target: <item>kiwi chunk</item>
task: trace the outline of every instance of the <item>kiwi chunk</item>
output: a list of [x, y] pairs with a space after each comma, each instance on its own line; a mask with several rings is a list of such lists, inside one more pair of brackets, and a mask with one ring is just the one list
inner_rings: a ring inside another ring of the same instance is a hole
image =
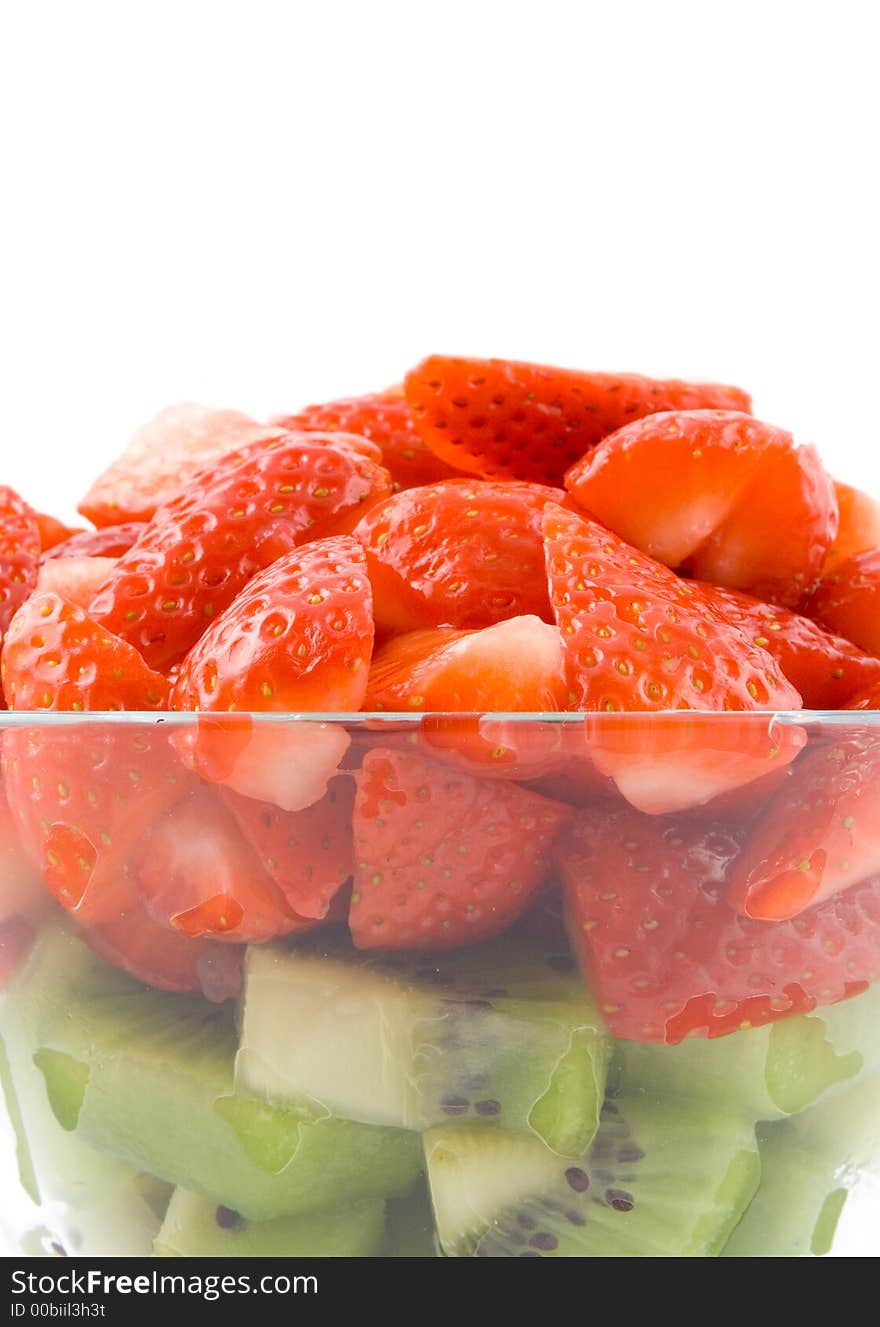
[[380, 1255], [387, 1258], [439, 1257], [433, 1214], [426, 1180], [423, 1176], [409, 1195], [401, 1198], [389, 1200], [386, 1206], [386, 1234]]
[[759, 1161], [753, 1126], [738, 1112], [685, 1101], [653, 1103], [635, 1093], [605, 1102], [599, 1130], [590, 1149], [575, 1163], [555, 1155], [536, 1140], [499, 1131], [487, 1132], [467, 1126], [444, 1126], [431, 1130], [424, 1139], [428, 1175], [440, 1243], [451, 1256], [609, 1257], [712, 1256], [719, 1252], [754, 1194], [759, 1181]]
[[370, 1257], [379, 1254], [385, 1234], [385, 1203], [380, 1199], [364, 1200], [328, 1211], [281, 1217], [265, 1222], [250, 1221], [234, 1210], [215, 1203], [201, 1195], [179, 1188], [173, 1194], [162, 1226], [156, 1238], [154, 1252], [157, 1257]]
[[851, 1256], [872, 1256], [876, 1253], [873, 1179], [880, 1163], [880, 1077], [875, 1076], [793, 1118], [759, 1126], [758, 1132], [762, 1171], [760, 1187], [724, 1249], [723, 1257], [779, 1257], [822, 1256], [831, 1251], [838, 1229], [845, 1245], [842, 1252]]
[[618, 1041], [615, 1047], [616, 1064], [628, 1085], [636, 1084], [652, 1095], [685, 1097], [737, 1107], [754, 1119], [773, 1120], [796, 1113], [827, 1096], [848, 1088], [880, 1067], [880, 983], [856, 997], [803, 1015], [792, 1016], [757, 1029], [746, 1030], [716, 1039], [692, 1039], [675, 1046]]
[[580, 1156], [597, 1129], [611, 1045], [596, 1010], [569, 957], [506, 937], [502, 942], [439, 956], [375, 960], [339, 943], [331, 948], [252, 947], [247, 954], [243, 1021], [235, 1083], [244, 1091], [276, 1104], [309, 1099], [317, 1110], [362, 1123], [390, 1125], [420, 1131], [454, 1118], [534, 1135], [560, 1154]]

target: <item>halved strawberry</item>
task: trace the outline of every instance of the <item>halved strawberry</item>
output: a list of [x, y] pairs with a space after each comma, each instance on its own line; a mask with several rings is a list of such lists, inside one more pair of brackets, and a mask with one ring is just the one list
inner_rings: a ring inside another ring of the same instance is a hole
[[49, 514], [37, 511], [35, 515], [39, 535], [41, 552], [45, 555], [51, 550], [63, 542], [76, 535], [88, 533], [80, 527], [72, 527]]
[[791, 918], [810, 906], [880, 871], [880, 730], [873, 725], [860, 724], [854, 719], [852, 725], [824, 730], [797, 763], [784, 787], [770, 800], [751, 833], [731, 882], [730, 901], [747, 916], [768, 920]]
[[694, 384], [671, 380], [655, 380], [631, 374], [586, 373], [512, 361], [430, 356], [407, 375], [405, 389], [423, 439], [434, 453], [459, 470], [489, 478], [518, 479], [561, 485], [564, 472], [600, 439], [632, 420], [660, 411], [714, 407], [748, 412], [751, 399], [738, 388], [713, 384]]
[[[763, 716], [657, 714], [661, 711], [761, 711], [800, 708], [800, 696], [782, 674], [774, 660], [721, 618], [697, 585], [683, 581], [594, 522], [550, 506], [544, 516], [547, 564], [552, 600], [565, 648], [565, 670], [572, 708], [600, 712], [586, 722], [591, 758], [599, 772], [613, 778], [623, 795], [642, 810], [660, 814], [700, 804], [788, 763], [804, 743], [803, 733], [792, 725], [779, 729]], [[628, 711], [651, 711], [651, 719], [614, 717]]]
[[[82, 936], [101, 957], [152, 987], [177, 992], [203, 991], [206, 972], [213, 979], [215, 969], [220, 968], [226, 973], [241, 962], [233, 947], [202, 938], [193, 938], [153, 920], [132, 887], [131, 899], [118, 916], [99, 925], [82, 927]], [[226, 975], [226, 985], [231, 995], [236, 993], [236, 983]]]
[[7, 633], [2, 655], [3, 692], [10, 707], [22, 710], [84, 711], [157, 710], [167, 708], [169, 688], [166, 678], [150, 669], [134, 648], [99, 625], [85, 611], [54, 593], [36, 590], [18, 611]]
[[859, 554], [839, 563], [820, 583], [806, 607], [806, 612], [830, 631], [837, 633], [872, 655], [880, 656], [880, 547]]
[[109, 557], [89, 557], [72, 556], [42, 561], [37, 578], [37, 591], [53, 593], [86, 611], [99, 588], [106, 582], [116, 563], [116, 559]]
[[823, 579], [841, 563], [858, 554], [880, 547], [880, 504], [862, 491], [836, 481], [834, 486], [837, 499], [839, 518], [837, 535], [828, 553], [822, 572]]
[[305, 541], [334, 533], [357, 520], [365, 505], [391, 492], [387, 471], [349, 447], [315, 435], [291, 433], [243, 448], [197, 474], [174, 499], [163, 506], [131, 549], [121, 556], [110, 578], [91, 604], [91, 612], [105, 627], [136, 645], [152, 667], [166, 668], [176, 663], [197, 641], [206, 627], [226, 609], [254, 575]]
[[703, 584], [701, 589], [713, 607], [748, 639], [773, 656], [785, 676], [800, 692], [805, 706], [814, 709], [836, 709], [846, 706], [852, 698], [880, 679], [880, 660], [859, 650], [844, 638], [830, 634], [810, 619], [779, 606], [769, 604], [737, 591]]
[[296, 414], [280, 417], [273, 422], [287, 429], [329, 432], [339, 431], [364, 436], [380, 446], [382, 462], [389, 471], [395, 491], [433, 483], [453, 476], [458, 472], [431, 452], [425, 445], [416, 428], [413, 412], [401, 392], [390, 391], [343, 399], [310, 406]]
[[14, 614], [35, 586], [40, 553], [40, 537], [36, 514], [11, 488], [0, 486], [0, 647]]
[[419, 756], [389, 749], [369, 751], [357, 776], [357, 795], [354, 818], [356, 869], [349, 921], [355, 945], [363, 949], [439, 949], [477, 942], [504, 929], [525, 910], [548, 875], [552, 843], [569, 813], [568, 808], [507, 782], [480, 780]]
[[862, 692], [850, 699], [845, 708], [851, 710], [871, 710], [880, 709], [880, 681], [869, 687]]
[[268, 875], [279, 888], [290, 910], [302, 918], [325, 919], [341, 888], [353, 874], [354, 862], [351, 823], [354, 800], [354, 783], [349, 775], [331, 779], [326, 795], [321, 800], [301, 811], [289, 813], [275, 805], [243, 797], [227, 789], [221, 790], [221, 796]]
[[0, 993], [8, 986], [30, 951], [35, 937], [35, 931], [30, 921], [23, 917], [15, 916], [5, 920], [0, 920]]
[[550, 619], [541, 540], [541, 516], [545, 502], [562, 499], [560, 492], [544, 486], [459, 479], [401, 492], [371, 509], [354, 531], [365, 547], [378, 630], [401, 632], [442, 625], [464, 628], [484, 627], [511, 617], [530, 614]]
[[181, 404], [163, 410], [136, 433], [120, 456], [97, 478], [77, 508], [98, 527], [115, 526], [127, 521], [148, 521], [158, 509], [176, 495], [195, 473], [234, 449], [244, 447], [256, 440], [279, 435], [279, 428], [258, 423], [243, 413], [232, 410], [220, 410], [193, 404]]
[[44, 556], [44, 561], [72, 558], [115, 558], [129, 550], [146, 529], [146, 523], [142, 521], [132, 521], [122, 524], [104, 527], [100, 529], [72, 532], [69, 537], [55, 544]]
[[161, 925], [168, 925], [186, 937], [208, 937], [239, 942], [264, 942], [276, 936], [308, 928], [309, 923], [294, 914], [215, 793], [206, 787], [197, 787], [168, 811], [143, 841], [130, 866], [130, 874], [151, 917]]
[[149, 724], [95, 722], [73, 726], [10, 727], [3, 734], [3, 776], [8, 802], [25, 851], [41, 872], [56, 900], [83, 921], [102, 922], [117, 918], [130, 901], [130, 884], [125, 873], [131, 856], [145, 832], [180, 797], [188, 779], [173, 756], [163, 729]]
[[675, 1043], [694, 1035], [717, 1037], [856, 995], [880, 975], [880, 878], [867, 881], [790, 921], [770, 925], [739, 916], [731, 909], [725, 895], [745, 837], [743, 827], [699, 817], [660, 820], [620, 809], [580, 815], [557, 845], [571, 939], [612, 1035], [626, 1039]]
[[38, 915], [49, 902], [50, 897], [43, 884], [41, 876], [25, 852], [21, 843], [16, 822], [8, 805], [2, 784], [0, 784], [0, 925], [21, 917], [25, 919]]

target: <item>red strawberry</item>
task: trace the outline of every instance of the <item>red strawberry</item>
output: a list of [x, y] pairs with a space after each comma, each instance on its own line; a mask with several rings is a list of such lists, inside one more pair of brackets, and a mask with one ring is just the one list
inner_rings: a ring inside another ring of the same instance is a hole
[[124, 524], [105, 527], [101, 529], [72, 532], [69, 538], [55, 544], [45, 556], [45, 560], [54, 560], [74, 557], [105, 558], [115, 558], [129, 550], [146, 529], [146, 522], [132, 521]]
[[0, 926], [17, 918], [27, 918], [37, 915], [49, 901], [49, 896], [43, 885], [42, 879], [23, 849], [15, 820], [8, 806], [2, 785], [0, 785]]
[[9, 706], [21, 710], [107, 711], [114, 710], [155, 710], [167, 708], [169, 687], [166, 678], [150, 669], [132, 646], [111, 634], [77, 606], [50, 592], [35, 591], [16, 615], [8, 631], [2, 655], [3, 691]]
[[731, 883], [730, 899], [746, 915], [767, 920], [786, 919], [880, 871], [880, 731], [875, 726], [854, 722], [849, 726], [827, 729], [795, 765], [791, 778], [768, 803], [753, 830]]
[[78, 527], [71, 527], [51, 515], [40, 512], [35, 512], [41, 550], [44, 555], [63, 542], [77, 535], [90, 533]]
[[214, 792], [198, 786], [168, 812], [143, 841], [131, 865], [131, 875], [149, 913], [158, 924], [169, 925], [186, 937], [207, 937], [242, 942], [264, 942], [275, 936], [307, 928], [308, 923], [294, 914]]
[[244, 836], [256, 853], [264, 869], [281, 891], [289, 909], [300, 917], [321, 919], [327, 916], [333, 901], [354, 870], [351, 822], [354, 800], [354, 784], [349, 775], [331, 779], [326, 795], [318, 802], [301, 811], [289, 813], [270, 803], [259, 802], [223, 789], [222, 796]]
[[512, 361], [456, 358], [433, 356], [423, 361], [406, 378], [406, 397], [416, 416], [417, 426], [430, 450], [456, 468], [488, 478], [519, 479], [559, 485], [567, 469], [602, 438], [632, 420], [661, 411], [712, 407], [744, 411], [751, 409], [749, 396], [736, 387], [655, 380], [634, 375], [578, 372]]
[[[657, 711], [785, 710], [800, 707], [800, 696], [768, 655], [720, 617], [698, 586], [681, 580], [595, 523], [550, 506], [544, 519], [548, 573], [552, 599], [565, 648], [565, 668], [572, 707], [602, 713], [588, 724], [591, 758], [600, 772], [613, 778], [622, 793], [640, 809], [656, 813], [683, 809], [756, 779], [791, 760], [803, 744], [803, 732], [790, 726], [779, 730], [758, 716], [657, 715]], [[650, 722], [609, 718], [620, 711], [654, 711]]]
[[108, 557], [87, 557], [72, 556], [42, 561], [37, 579], [37, 591], [52, 593], [87, 611], [98, 589], [106, 582], [116, 563], [116, 559]]
[[186, 779], [171, 751], [164, 730], [151, 725], [113, 724], [96, 720], [88, 725], [9, 728], [3, 735], [3, 773], [7, 798], [25, 851], [41, 871], [56, 900], [86, 923], [114, 920], [130, 901], [130, 884], [125, 873], [131, 856], [146, 830], [179, 798]]
[[837, 564], [828, 577], [822, 580], [808, 604], [806, 611], [830, 631], [837, 633], [872, 655], [880, 656], [880, 547], [859, 554]]
[[558, 844], [570, 934], [612, 1035], [633, 1040], [675, 1043], [690, 1035], [720, 1036], [855, 995], [880, 976], [880, 880], [867, 881], [789, 922], [770, 925], [736, 915], [724, 895], [742, 843], [743, 829], [699, 817], [662, 820], [621, 810], [579, 816]]
[[823, 577], [827, 576], [841, 563], [858, 554], [880, 547], [880, 504], [859, 490], [836, 481], [834, 485], [838, 505], [839, 519], [837, 535], [828, 553], [822, 572]]
[[454, 480], [400, 493], [376, 506], [362, 519], [355, 532], [366, 549], [368, 569], [373, 589], [377, 629], [399, 632], [444, 625], [473, 629], [526, 613], [550, 619], [541, 540], [541, 513], [546, 502], [563, 498], [557, 491], [543, 486]]
[[195, 477], [179, 496], [160, 509], [139, 540], [121, 559], [91, 608], [98, 621], [137, 646], [151, 666], [165, 668], [177, 662], [197, 641], [205, 627], [228, 607], [253, 576], [306, 540], [318, 538], [356, 520], [364, 504], [389, 492], [388, 472], [342, 444], [337, 446], [308, 434], [289, 434], [233, 453]]
[[0, 920], [0, 993], [8, 986], [30, 951], [35, 937], [35, 932], [30, 922], [22, 917], [17, 916], [4, 920]]
[[242, 448], [257, 440], [279, 435], [279, 428], [260, 424], [239, 411], [214, 409], [192, 404], [184, 404], [164, 409], [136, 433], [122, 454], [99, 476], [79, 505], [79, 510], [98, 527], [115, 526], [122, 522], [149, 520], [157, 510], [175, 496], [194, 474], [236, 448]]
[[390, 473], [395, 490], [417, 487], [453, 477], [457, 472], [427, 449], [417, 430], [412, 410], [400, 392], [391, 391], [339, 400], [309, 407], [297, 414], [281, 417], [275, 421], [279, 425], [292, 430], [333, 432], [337, 431], [364, 436], [380, 446], [382, 462]]
[[477, 942], [502, 930], [524, 912], [547, 877], [551, 845], [568, 813], [567, 808], [508, 782], [479, 780], [413, 754], [380, 748], [369, 752], [358, 775], [354, 825], [356, 868], [349, 923], [355, 944], [362, 949], [439, 949]]
[[737, 591], [703, 584], [701, 589], [715, 609], [747, 638], [772, 655], [784, 675], [800, 692], [805, 706], [814, 709], [836, 709], [847, 705], [854, 696], [863, 691], [874, 681], [880, 681], [880, 660], [857, 649], [846, 640], [828, 633], [810, 619], [778, 606], [768, 604]]
[[852, 710], [869, 710], [880, 709], [880, 681], [869, 687], [850, 700], [844, 708]]
[[40, 539], [36, 513], [10, 488], [0, 485], [0, 645], [16, 611], [28, 596], [36, 583], [40, 549]]
[[220, 966], [226, 971], [237, 960], [233, 947], [200, 938], [192, 938], [154, 921], [132, 889], [132, 901], [117, 917], [98, 926], [88, 926], [83, 929], [83, 937], [101, 957], [152, 987], [177, 992], [197, 992], [203, 990], [203, 977], [207, 970]]

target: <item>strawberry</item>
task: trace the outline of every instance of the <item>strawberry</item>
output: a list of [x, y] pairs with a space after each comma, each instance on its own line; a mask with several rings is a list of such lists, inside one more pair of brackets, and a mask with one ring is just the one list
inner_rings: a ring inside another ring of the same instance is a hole
[[602, 713], [587, 723], [591, 758], [599, 772], [614, 779], [623, 795], [644, 811], [667, 812], [702, 803], [787, 763], [803, 745], [803, 734], [793, 726], [776, 733], [764, 718], [744, 715], [724, 719], [666, 714], [649, 722], [610, 720], [608, 715], [623, 711], [728, 710], [785, 710], [800, 707], [800, 696], [782, 674], [774, 660], [721, 618], [697, 585], [683, 581], [594, 522], [551, 506], [544, 516], [546, 554], [552, 601], [565, 648], [565, 669], [571, 707]]
[[405, 391], [422, 437], [431, 451], [457, 469], [487, 478], [520, 479], [560, 486], [566, 470], [601, 439], [630, 421], [659, 411], [713, 407], [743, 411], [751, 409], [749, 396], [736, 387], [656, 380], [628, 374], [586, 373], [512, 361], [432, 356], [406, 375]]
[[233, 947], [201, 938], [192, 938], [154, 921], [132, 889], [132, 900], [118, 916], [99, 925], [83, 927], [82, 933], [84, 938], [101, 957], [152, 987], [175, 992], [198, 992], [203, 990], [203, 976], [207, 970], [219, 965], [226, 969], [237, 961]]
[[16, 916], [5, 920], [0, 920], [0, 994], [9, 985], [30, 951], [35, 937], [35, 930], [28, 919]]
[[845, 708], [852, 710], [869, 710], [880, 709], [880, 681], [867, 688], [856, 696], [850, 699]]
[[169, 688], [166, 678], [150, 669], [134, 648], [95, 622], [85, 611], [56, 594], [36, 590], [19, 610], [8, 630], [2, 656], [3, 691], [9, 706], [21, 710], [107, 711], [114, 710], [157, 710], [167, 708]]
[[365, 547], [378, 630], [400, 632], [443, 625], [473, 629], [526, 613], [551, 619], [541, 541], [541, 513], [546, 502], [563, 498], [558, 491], [538, 485], [453, 480], [397, 494], [370, 510], [354, 531]]
[[72, 527], [50, 515], [38, 511], [34, 513], [38, 529], [41, 553], [45, 554], [63, 542], [77, 535], [89, 533], [78, 527]]
[[241, 449], [196, 475], [178, 496], [159, 509], [144, 533], [121, 559], [90, 607], [98, 622], [138, 647], [151, 667], [169, 668], [195, 644], [205, 627], [225, 610], [254, 575], [308, 539], [319, 538], [355, 521], [364, 504], [388, 494], [390, 484], [385, 470], [349, 448], [343, 435], [340, 445], [316, 435], [291, 433]]
[[880, 879], [866, 881], [790, 921], [769, 925], [739, 916], [727, 905], [726, 890], [742, 847], [743, 827], [701, 818], [656, 819], [622, 809], [578, 816], [557, 844], [571, 939], [612, 1035], [638, 1041], [678, 1042], [689, 1035], [721, 1036], [856, 995], [880, 975]]
[[307, 928], [308, 923], [294, 914], [214, 792], [206, 787], [197, 787], [174, 806], [143, 840], [130, 868], [133, 881], [151, 917], [161, 925], [169, 925], [185, 937], [206, 937], [239, 942], [264, 942], [276, 936]]
[[101, 922], [115, 919], [130, 901], [131, 892], [125, 869], [144, 832], [178, 799], [186, 778], [172, 754], [163, 730], [152, 725], [114, 724], [96, 721], [82, 727], [50, 726], [9, 728], [3, 735], [3, 773], [7, 797], [25, 852], [41, 871], [55, 899], [84, 922]]
[[355, 786], [349, 776], [341, 776], [331, 780], [326, 794], [321, 800], [301, 811], [289, 813], [270, 803], [259, 802], [224, 789], [220, 793], [245, 838], [257, 855], [265, 871], [281, 891], [289, 909], [302, 918], [326, 918], [335, 897], [354, 871], [354, 859], [351, 826]]
[[66, 559], [71, 557], [108, 558], [115, 558], [128, 551], [146, 529], [146, 522], [132, 521], [122, 524], [104, 527], [100, 529], [71, 532], [70, 537], [56, 543], [45, 555], [44, 560]]
[[841, 637], [831, 635], [810, 619], [778, 606], [768, 604], [737, 591], [705, 584], [700, 587], [716, 611], [754, 643], [772, 655], [784, 675], [800, 692], [805, 706], [814, 709], [836, 709], [846, 706], [850, 700], [880, 678], [880, 660], [862, 652]]
[[376, 443], [381, 449], [381, 461], [389, 471], [395, 491], [416, 487], [453, 477], [457, 471], [433, 454], [425, 445], [416, 428], [413, 412], [401, 393], [392, 391], [343, 399], [324, 404], [310, 406], [298, 414], [280, 417], [274, 422], [287, 429], [307, 431], [342, 432], [361, 435]]
[[856, 555], [836, 565], [829, 575], [821, 580], [805, 610], [828, 630], [846, 638], [861, 649], [875, 656], [880, 656], [880, 547]]
[[30, 593], [36, 583], [40, 548], [39, 530], [35, 512], [10, 488], [0, 485], [0, 647], [14, 614]]
[[874, 725], [854, 724], [827, 730], [801, 757], [783, 788], [770, 799], [753, 829], [742, 858], [731, 881], [730, 899], [745, 915], [769, 921], [788, 918], [880, 871], [880, 733]]
[[837, 535], [828, 553], [822, 572], [823, 578], [828, 576], [839, 564], [858, 554], [880, 547], [880, 504], [859, 490], [836, 481], [834, 486], [837, 499], [839, 518]]
[[358, 774], [354, 822], [356, 869], [349, 921], [355, 945], [363, 949], [440, 949], [478, 942], [503, 929], [524, 912], [547, 877], [551, 845], [568, 813], [567, 808], [508, 782], [480, 780], [418, 756], [389, 749], [376, 749], [368, 753]]
[[40, 566], [37, 578], [36, 591], [53, 593], [82, 609], [86, 612], [97, 591], [107, 580], [115, 565], [117, 559], [109, 557], [72, 556], [44, 560]]
[[192, 404], [184, 404], [164, 409], [137, 432], [121, 455], [99, 476], [80, 503], [78, 510], [100, 528], [130, 521], [147, 521], [199, 471], [232, 451], [259, 440], [278, 435], [279, 428], [260, 424], [239, 411], [214, 409]]

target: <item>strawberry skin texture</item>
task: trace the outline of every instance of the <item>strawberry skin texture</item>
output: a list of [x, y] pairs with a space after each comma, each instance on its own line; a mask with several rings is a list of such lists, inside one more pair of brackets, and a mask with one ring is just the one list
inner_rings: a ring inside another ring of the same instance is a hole
[[637, 1041], [676, 1043], [691, 1035], [718, 1037], [856, 995], [879, 976], [880, 879], [866, 881], [792, 920], [771, 925], [736, 915], [726, 899], [727, 884], [742, 848], [743, 826], [696, 817], [654, 819], [626, 810], [604, 809], [579, 816], [561, 837], [557, 846], [570, 936], [612, 1035]]
[[8, 631], [2, 655], [3, 692], [10, 707], [20, 710], [69, 711], [163, 710], [168, 707], [169, 685], [165, 677], [149, 668], [134, 648], [96, 623], [85, 611], [54, 593], [36, 590], [17, 613]]
[[416, 428], [413, 411], [401, 394], [390, 392], [364, 395], [311, 406], [297, 414], [279, 417], [275, 422], [280, 426], [293, 430], [335, 432], [358, 434], [376, 443], [381, 450], [382, 463], [389, 470], [395, 491], [426, 485], [453, 477], [459, 472], [431, 452], [425, 445]]
[[871, 549], [838, 564], [828, 577], [822, 580], [808, 604], [806, 611], [828, 630], [844, 637], [863, 650], [875, 656], [880, 656], [880, 549]]
[[749, 640], [772, 655], [784, 675], [800, 692], [805, 707], [822, 710], [842, 708], [874, 683], [880, 683], [880, 660], [859, 650], [843, 637], [832, 635], [810, 619], [782, 607], [766, 603], [738, 591], [703, 584], [700, 588], [714, 608]]
[[859, 554], [880, 547], [880, 504], [860, 490], [836, 481], [834, 485], [837, 501], [839, 518], [837, 535], [828, 553], [822, 572], [824, 579], [842, 563]]
[[831, 730], [802, 756], [782, 790], [772, 798], [754, 827], [730, 886], [730, 902], [748, 916], [766, 920], [786, 919], [880, 871], [880, 736], [874, 726], [860, 725], [854, 720], [852, 727]]
[[0, 485], [0, 646], [15, 613], [35, 586], [40, 554], [40, 537], [36, 514], [13, 489]]
[[55, 544], [44, 556], [44, 561], [74, 557], [97, 557], [116, 558], [130, 549], [146, 529], [146, 522], [132, 521], [120, 525], [108, 526], [100, 529], [74, 532], [67, 538]]
[[369, 502], [388, 495], [391, 485], [386, 471], [345, 444], [307, 434], [288, 434], [235, 451], [193, 478], [180, 494], [160, 509], [139, 539], [122, 557], [91, 605], [92, 615], [109, 630], [136, 645], [152, 668], [166, 669], [177, 663], [199, 638], [205, 628], [227, 608], [255, 574], [307, 540], [318, 539], [354, 522]]
[[749, 411], [751, 398], [738, 388], [711, 384], [694, 384], [671, 380], [657, 380], [629, 374], [586, 373], [514, 361], [431, 356], [406, 375], [405, 392], [424, 442], [436, 455], [454, 467], [485, 478], [518, 479], [560, 486], [566, 470], [604, 437], [630, 421], [663, 410], [709, 408]]
[[38, 530], [41, 550], [44, 555], [63, 542], [76, 535], [88, 533], [80, 527], [71, 527], [49, 514], [38, 511], [34, 513]]
[[354, 531], [365, 547], [378, 631], [403, 632], [444, 625], [462, 628], [480, 628], [523, 613], [551, 619], [541, 541], [541, 513], [546, 502], [560, 500], [564, 495], [546, 486], [473, 481], [458, 479], [396, 494], [367, 513]]
[[568, 814], [568, 809], [508, 782], [480, 780], [412, 754], [378, 748], [368, 753], [358, 774], [354, 822], [356, 869], [349, 920], [354, 944], [360, 948], [433, 950], [474, 943], [500, 932], [525, 911], [548, 875], [552, 844]]

